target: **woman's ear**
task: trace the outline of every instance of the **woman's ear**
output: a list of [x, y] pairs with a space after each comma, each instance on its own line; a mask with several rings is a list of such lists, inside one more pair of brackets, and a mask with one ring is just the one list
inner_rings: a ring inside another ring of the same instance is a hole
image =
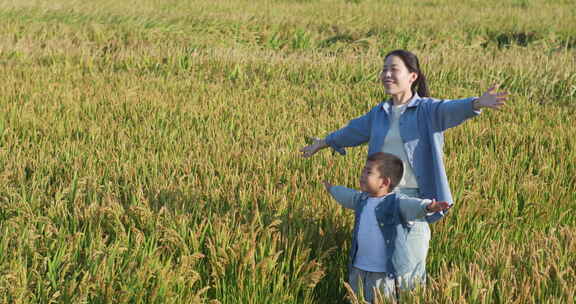
[[418, 78], [418, 74], [415, 72], [410, 72], [410, 75], [411, 83], [414, 83]]

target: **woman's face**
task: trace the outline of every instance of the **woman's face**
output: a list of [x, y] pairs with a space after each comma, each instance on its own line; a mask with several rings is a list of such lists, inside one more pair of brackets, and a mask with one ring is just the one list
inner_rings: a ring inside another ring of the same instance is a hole
[[412, 84], [417, 78], [417, 74], [409, 71], [404, 62], [400, 57], [396, 56], [390, 56], [386, 58], [382, 71], [380, 75], [380, 79], [385, 88], [386, 93], [392, 95], [403, 93], [410, 93]]

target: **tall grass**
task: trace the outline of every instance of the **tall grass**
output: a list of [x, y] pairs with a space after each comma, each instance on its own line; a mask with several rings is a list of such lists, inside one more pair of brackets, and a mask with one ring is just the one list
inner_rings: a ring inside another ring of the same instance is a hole
[[576, 90], [576, 11], [571, 1], [327, 1], [71, 1], [27, 1], [0, 2], [0, 231], [0, 301], [20, 303], [40, 302], [299, 303], [346, 303], [346, 262], [353, 215], [331, 202], [318, 182], [325, 179], [354, 188], [366, 148], [352, 149], [345, 158], [323, 152], [311, 159], [301, 159], [297, 153], [307, 135], [323, 136], [363, 113], [385, 97], [376, 80], [384, 52], [405, 47], [420, 55], [435, 98], [456, 98], [478, 95], [492, 83], [499, 83], [513, 95], [505, 111], [489, 111], [446, 134], [445, 154], [448, 173], [457, 204], [449, 216], [433, 226], [429, 263], [430, 285], [404, 297], [411, 303], [574, 303], [576, 269], [576, 163], [574, 118]]

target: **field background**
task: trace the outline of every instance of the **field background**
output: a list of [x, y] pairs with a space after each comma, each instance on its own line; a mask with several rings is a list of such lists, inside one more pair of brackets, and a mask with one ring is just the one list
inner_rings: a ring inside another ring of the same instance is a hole
[[2, 303], [346, 303], [346, 263], [353, 213], [341, 209], [322, 191], [321, 180], [354, 187], [367, 149], [349, 149], [345, 158], [323, 151], [309, 160], [298, 157], [306, 136], [325, 136], [386, 98], [377, 80], [384, 53], [402, 47], [419, 55], [434, 98], [476, 97], [493, 83], [500, 83], [512, 96], [503, 111], [490, 111], [446, 133], [445, 162], [457, 205], [448, 217], [432, 226], [428, 289], [405, 296], [408, 303], [574, 303], [576, 293], [576, 5], [573, 0], [488, 0], [468, 1], [446, 0], [310, 0], [190, 1], [150, 0], [52, 1], [0, 1], [0, 297]]

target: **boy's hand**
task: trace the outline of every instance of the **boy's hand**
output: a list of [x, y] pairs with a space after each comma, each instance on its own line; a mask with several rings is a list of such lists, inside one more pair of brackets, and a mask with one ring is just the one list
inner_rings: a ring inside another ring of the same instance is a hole
[[447, 202], [439, 202], [434, 199], [433, 199], [431, 203], [426, 207], [426, 211], [430, 213], [432, 213], [446, 210], [450, 208], [452, 206]]
[[323, 184], [325, 188], [329, 193], [330, 191], [330, 189], [333, 185], [330, 183], [326, 181], [323, 181]]

